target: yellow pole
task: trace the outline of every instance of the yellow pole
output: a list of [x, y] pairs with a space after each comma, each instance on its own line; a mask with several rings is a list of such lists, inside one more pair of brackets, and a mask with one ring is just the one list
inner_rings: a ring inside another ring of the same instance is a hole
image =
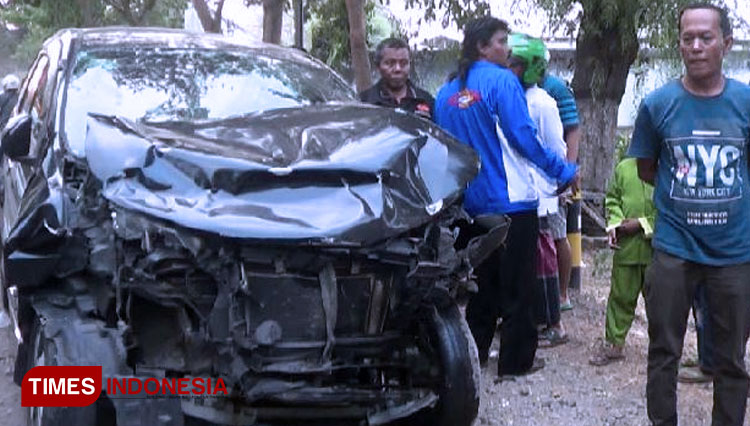
[[568, 289], [580, 289], [581, 285], [581, 272], [582, 256], [581, 233], [581, 212], [582, 194], [580, 190], [575, 193], [571, 197], [573, 201], [568, 207], [567, 216], [567, 236], [571, 249], [571, 261], [572, 265], [570, 279]]

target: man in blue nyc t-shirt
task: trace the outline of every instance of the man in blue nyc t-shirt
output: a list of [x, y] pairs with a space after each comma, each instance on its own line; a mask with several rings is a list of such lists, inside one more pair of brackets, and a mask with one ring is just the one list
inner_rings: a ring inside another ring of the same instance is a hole
[[750, 187], [748, 179], [748, 141], [750, 137], [750, 87], [723, 76], [722, 59], [732, 46], [731, 28], [726, 11], [714, 6], [693, 4], [680, 12], [680, 50], [687, 73], [680, 79], [673, 81], [648, 95], [639, 109], [629, 154], [638, 159], [639, 176], [644, 180], [655, 184], [654, 202], [658, 212], [653, 239], [654, 255], [652, 265], [647, 272], [644, 287], [649, 327], [649, 336], [647, 396], [649, 418], [654, 425], [676, 425], [676, 373], [686, 326], [686, 319], [698, 285], [705, 287], [714, 345], [714, 403], [712, 425], [743, 425], [749, 383], [744, 362], [745, 346], [750, 328]]

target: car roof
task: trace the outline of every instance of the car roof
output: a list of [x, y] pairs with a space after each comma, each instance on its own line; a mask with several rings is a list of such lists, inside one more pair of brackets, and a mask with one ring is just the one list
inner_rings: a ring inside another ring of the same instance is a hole
[[230, 38], [219, 34], [195, 32], [180, 29], [152, 27], [100, 27], [96, 28], [72, 28], [60, 30], [46, 42], [58, 39], [73, 39], [82, 47], [105, 47], [110, 46], [120, 48], [126, 46], [141, 47], [160, 46], [171, 48], [197, 48], [231, 50], [248, 50], [269, 57], [307, 63], [321, 66], [322, 64], [303, 51], [273, 44]]

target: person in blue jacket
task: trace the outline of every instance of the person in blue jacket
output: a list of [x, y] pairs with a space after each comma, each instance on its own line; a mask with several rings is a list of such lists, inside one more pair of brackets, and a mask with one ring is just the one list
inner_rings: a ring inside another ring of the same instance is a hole
[[504, 246], [495, 251], [476, 271], [479, 290], [469, 301], [466, 316], [479, 351], [480, 363], [486, 364], [498, 317], [502, 318], [498, 372], [501, 377], [525, 374], [541, 368], [542, 362], [534, 363], [537, 346], [537, 333], [533, 305], [535, 299], [537, 219], [538, 194], [529, 168], [533, 165], [562, 186], [577, 182], [577, 167], [543, 146], [538, 139], [537, 130], [529, 115], [524, 90], [518, 78], [507, 68], [509, 27], [506, 22], [489, 16], [473, 20], [465, 27], [462, 54], [457, 71], [440, 90], [437, 96], [434, 115], [435, 121], [459, 140], [473, 147], [481, 157], [481, 171], [465, 192], [464, 207], [468, 214], [475, 218], [475, 225], [480, 227], [486, 217], [506, 215], [512, 220]]

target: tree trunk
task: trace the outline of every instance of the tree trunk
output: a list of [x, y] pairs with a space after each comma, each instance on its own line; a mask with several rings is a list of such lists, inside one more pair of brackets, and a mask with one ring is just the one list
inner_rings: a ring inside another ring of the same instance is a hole
[[370, 66], [366, 40], [366, 29], [364, 3], [365, 0], [346, 0], [346, 4], [348, 15], [350, 48], [352, 65], [354, 71], [356, 87], [358, 91], [363, 91], [371, 86]]
[[294, 25], [295, 31], [294, 40], [295, 38], [294, 46], [300, 49], [304, 49], [304, 42], [303, 38], [305, 17], [304, 16], [303, 0], [293, 0], [294, 20]]
[[280, 44], [281, 40], [283, 17], [283, 12], [284, 0], [263, 0], [263, 41], [269, 43]]
[[216, 14], [212, 14], [209, 8], [206, 0], [192, 0], [193, 6], [199, 18], [202, 27], [205, 32], [217, 33], [221, 33], [222, 10], [223, 8], [224, 0], [221, 0], [218, 4]]
[[580, 27], [575, 55], [576, 65], [572, 84], [581, 117], [582, 137], [579, 152], [583, 190], [604, 194], [613, 168], [618, 107], [624, 93], [629, 70], [637, 55], [638, 45], [635, 30], [619, 23], [628, 22], [627, 18], [621, 18], [616, 22], [594, 24], [597, 21], [599, 2], [588, 2], [590, 7], [585, 8]]
[[581, 121], [582, 139], [578, 157], [581, 168], [582, 186], [584, 190], [603, 194], [606, 190], [607, 184], [612, 172], [614, 164], [615, 138], [617, 127], [617, 116], [620, 100], [606, 99], [578, 98], [577, 105]]

